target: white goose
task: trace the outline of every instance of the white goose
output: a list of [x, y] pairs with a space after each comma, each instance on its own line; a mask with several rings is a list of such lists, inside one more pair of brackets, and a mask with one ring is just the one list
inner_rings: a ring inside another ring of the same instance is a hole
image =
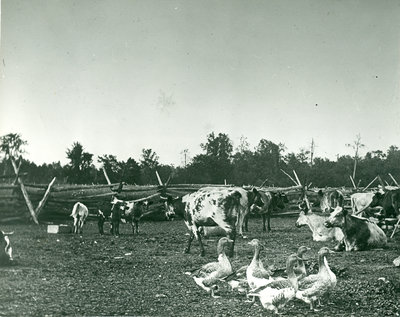
[[277, 314], [279, 314], [279, 309], [283, 308], [291, 299], [295, 298], [298, 286], [297, 282], [297, 278], [294, 272], [294, 266], [297, 264], [298, 258], [296, 254], [293, 254], [288, 257], [286, 264], [286, 270], [288, 274], [287, 279], [282, 279], [273, 281], [264, 286], [261, 287], [248, 294], [248, 296], [254, 296], [259, 297], [261, 303], [264, 308]]
[[330, 253], [334, 253], [326, 247], [322, 247], [318, 253], [319, 273], [310, 275], [299, 281], [299, 288], [296, 294], [296, 298], [300, 299], [306, 303], [310, 304], [310, 309], [317, 311], [314, 307], [314, 303], [317, 299], [319, 301], [322, 296], [334, 288], [335, 288], [337, 280], [336, 281], [336, 276], [330, 269], [326, 257]]
[[271, 272], [265, 269], [261, 260], [260, 259], [260, 251], [262, 247], [258, 239], [254, 239], [247, 244], [254, 246], [254, 256], [249, 266], [247, 267], [246, 274], [248, 284], [251, 290], [258, 288], [265, 285], [273, 280], [271, 277]]
[[194, 281], [202, 288], [208, 292], [211, 292], [211, 297], [219, 297], [214, 295], [214, 291], [218, 288], [217, 283], [223, 278], [229, 275], [233, 272], [231, 264], [225, 252], [225, 248], [228, 243], [233, 243], [233, 240], [228, 239], [227, 237], [224, 237], [219, 240], [217, 247], [218, 257], [218, 262], [211, 262], [204, 265], [199, 269], [196, 270], [191, 273], [185, 273], [193, 276]]

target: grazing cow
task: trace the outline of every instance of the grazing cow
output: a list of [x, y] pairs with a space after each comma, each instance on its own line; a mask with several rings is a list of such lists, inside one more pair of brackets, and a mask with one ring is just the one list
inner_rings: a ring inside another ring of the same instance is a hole
[[138, 224], [141, 218], [148, 208], [151, 203], [147, 200], [143, 201], [126, 201], [118, 199], [114, 196], [112, 201], [111, 216], [111, 225], [112, 223], [111, 233], [114, 235], [119, 236], [119, 224], [122, 219], [131, 224], [133, 234], [138, 234]]
[[372, 207], [381, 206], [383, 209], [385, 218], [396, 217], [400, 217], [399, 206], [400, 208], [400, 189], [395, 189], [393, 190], [389, 190], [382, 194], [381, 192], [376, 192], [372, 199], [372, 201], [370, 205]]
[[[203, 226], [208, 227], [219, 226], [225, 231], [229, 239], [235, 241], [236, 235], [236, 230], [239, 230], [239, 234], [242, 235], [242, 227], [244, 218], [248, 212], [257, 206], [262, 207], [263, 203], [259, 192], [255, 189], [248, 191], [240, 187], [231, 187], [227, 188], [221, 187], [208, 187], [200, 189], [196, 192], [183, 196], [182, 201], [185, 205], [184, 219], [185, 223], [190, 230], [190, 234], [185, 252], [187, 254], [190, 250], [191, 243], [195, 237], [198, 239], [201, 250], [201, 255], [204, 256], [204, 249], [199, 232], [199, 227]], [[234, 242], [232, 242], [230, 250], [230, 256], [233, 256]]]
[[12, 254], [12, 249], [8, 235], [13, 233], [6, 233], [2, 231], [0, 231], [0, 264], [9, 264], [11, 260], [12, 261], [13, 261]]
[[295, 225], [299, 228], [304, 226], [308, 226], [312, 232], [314, 242], [315, 241], [329, 241], [333, 240], [342, 241], [344, 236], [340, 228], [329, 228], [325, 227], [324, 223], [329, 217], [325, 215], [319, 215], [314, 213], [306, 208], [302, 207], [298, 218]]
[[82, 233], [82, 228], [85, 221], [89, 213], [88, 208], [82, 203], [78, 202], [74, 204], [71, 215], [69, 216], [73, 217], [74, 221], [73, 226], [73, 233]]
[[[357, 217], [349, 214], [347, 210], [342, 207], [336, 207], [324, 224], [327, 228], [338, 227], [342, 229], [344, 236], [344, 245], [346, 251], [354, 251], [365, 250], [384, 247], [387, 243], [387, 238], [382, 229], [378, 227], [376, 223], [372, 222], [366, 218]], [[340, 250], [339, 244], [335, 249]]]
[[330, 190], [324, 191], [320, 190], [318, 191], [318, 195], [320, 206], [320, 208], [322, 212], [328, 212], [328, 213], [335, 209], [338, 206], [343, 207], [344, 205], [344, 196], [342, 192], [338, 190]]
[[[266, 219], [268, 224], [268, 232], [271, 232], [270, 221], [271, 215], [273, 211], [277, 210], [277, 208], [284, 209], [285, 207], [285, 203], [289, 202], [287, 197], [285, 193], [279, 192], [278, 193], [274, 192], [265, 192], [260, 190], [259, 192], [264, 205], [261, 207], [256, 206], [252, 212], [258, 214], [262, 214], [263, 224], [263, 231], [266, 232]], [[244, 220], [244, 228], [247, 233], [248, 231], [248, 219], [249, 215], [247, 214]]]

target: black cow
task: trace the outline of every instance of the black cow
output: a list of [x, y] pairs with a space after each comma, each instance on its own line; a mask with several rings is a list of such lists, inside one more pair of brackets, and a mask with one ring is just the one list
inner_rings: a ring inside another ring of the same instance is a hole
[[399, 217], [400, 215], [399, 209], [400, 205], [400, 189], [393, 189], [395, 190], [390, 190], [386, 191], [383, 195], [380, 191], [376, 192], [372, 199], [372, 203], [371, 201], [370, 207], [374, 207], [381, 206], [383, 209], [385, 218], [395, 217]]

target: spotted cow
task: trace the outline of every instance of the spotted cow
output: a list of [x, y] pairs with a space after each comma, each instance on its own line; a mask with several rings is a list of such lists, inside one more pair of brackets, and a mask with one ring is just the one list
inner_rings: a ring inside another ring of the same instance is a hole
[[[324, 224], [327, 228], [338, 227], [342, 230], [344, 236], [343, 243], [346, 251], [358, 251], [384, 247], [387, 243], [387, 237], [381, 228], [379, 228], [377, 224], [371, 221], [366, 218], [362, 218], [348, 213], [347, 209], [338, 206], [330, 215]], [[340, 244], [334, 249], [341, 250], [342, 246]]]
[[[266, 192], [260, 190], [259, 192], [263, 203], [262, 207], [255, 206], [252, 212], [256, 214], [261, 214], [263, 221], [263, 231], [266, 232], [266, 220], [268, 225], [268, 232], [271, 231], [270, 222], [271, 215], [273, 211], [277, 210], [277, 208], [281, 209], [285, 209], [285, 203], [289, 202], [287, 197], [285, 193], [281, 192]], [[249, 214], [247, 214], [244, 220], [244, 230], [248, 233], [248, 222]]]
[[207, 187], [182, 197], [182, 201], [185, 205], [184, 218], [185, 223], [190, 230], [190, 234], [185, 252], [189, 253], [192, 240], [196, 237], [199, 242], [201, 250], [201, 255], [204, 256], [204, 249], [199, 232], [200, 226], [209, 227], [218, 226], [222, 228], [233, 242], [230, 247], [229, 255], [233, 256], [234, 245], [237, 229], [240, 235], [243, 235], [242, 228], [244, 218], [249, 211], [255, 208], [255, 206], [262, 207], [263, 203], [260, 193], [255, 189], [248, 191], [240, 187]]

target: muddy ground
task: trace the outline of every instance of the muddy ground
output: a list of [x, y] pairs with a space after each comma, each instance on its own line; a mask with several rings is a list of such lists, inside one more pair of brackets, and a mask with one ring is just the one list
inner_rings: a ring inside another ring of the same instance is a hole
[[[78, 315], [101, 316], [129, 315], [134, 316], [269, 316], [260, 304], [249, 305], [243, 295], [222, 288], [220, 298], [214, 299], [197, 286], [191, 278], [183, 273], [216, 259], [216, 238], [206, 239], [206, 257], [200, 257], [197, 241], [193, 242], [191, 254], [183, 254], [187, 231], [182, 219], [169, 222], [141, 222], [139, 235], [132, 236], [128, 225], [121, 224], [122, 235], [117, 239], [109, 235], [100, 236], [97, 231], [97, 222], [86, 222], [83, 235], [61, 234], [47, 234], [47, 225], [4, 225], [1, 230], [16, 232], [10, 237], [14, 250], [15, 265], [0, 268], [0, 316], [74, 316]], [[333, 254], [328, 261], [338, 277], [337, 287], [325, 303], [322, 311], [310, 313], [308, 305], [296, 300], [289, 303], [282, 312], [286, 316], [399, 316], [400, 306], [400, 268], [395, 268], [392, 263], [393, 259], [400, 255], [400, 234], [397, 234], [387, 249], [371, 251]], [[308, 228], [295, 228], [296, 218], [273, 218], [273, 232], [262, 234], [260, 219], [252, 218], [249, 224], [250, 232], [247, 239], [240, 238], [237, 242], [235, 256], [232, 261], [235, 268], [250, 263], [254, 251], [246, 243], [253, 238], [260, 238], [268, 247], [261, 255], [266, 265], [274, 264], [278, 268], [284, 267], [285, 258], [302, 244], [311, 247], [309, 266], [315, 270], [315, 256], [321, 246], [333, 247], [334, 243], [313, 242]]]

